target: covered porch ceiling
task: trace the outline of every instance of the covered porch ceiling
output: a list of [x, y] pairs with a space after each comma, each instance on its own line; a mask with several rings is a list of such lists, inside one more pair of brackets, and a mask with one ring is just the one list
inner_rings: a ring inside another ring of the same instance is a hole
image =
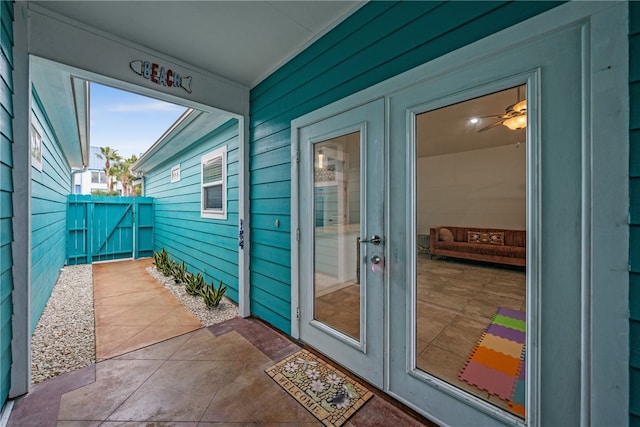
[[342, 0], [338, 1], [277, 1], [252, 0], [248, 1], [31, 1], [29, 5], [76, 21], [96, 30], [116, 35], [121, 38], [169, 56], [250, 88], [256, 85], [280, 66], [359, 8], [365, 1]]
[[[52, 1], [29, 1], [29, 7], [66, 22], [82, 25], [94, 32], [109, 34], [163, 54], [248, 88], [254, 87], [285, 63], [360, 8], [366, 1], [269, 1], [263, 0], [231, 1]], [[467, 121], [469, 117], [503, 113], [516, 95], [506, 91], [503, 96], [486, 97], [451, 108], [444, 109], [431, 115], [436, 123], [448, 125], [438, 127], [437, 138], [431, 140], [429, 151], [421, 147], [418, 153], [419, 157], [445, 154], [510, 144], [523, 140], [524, 131], [513, 132], [501, 127], [480, 134], [470, 130]], [[145, 157], [153, 157], [174, 154], [175, 149], [168, 151], [159, 140]], [[219, 124], [231, 118], [221, 111], [209, 112], [209, 122]], [[431, 130], [421, 132], [433, 134], [434, 127], [425, 120], [421, 125]], [[163, 136], [164, 142], [175, 139], [177, 128], [172, 133]], [[198, 126], [198, 135], [206, 130], [202, 126]], [[204, 117], [199, 117], [198, 122], [206, 121]], [[189, 122], [197, 116], [192, 114]]]

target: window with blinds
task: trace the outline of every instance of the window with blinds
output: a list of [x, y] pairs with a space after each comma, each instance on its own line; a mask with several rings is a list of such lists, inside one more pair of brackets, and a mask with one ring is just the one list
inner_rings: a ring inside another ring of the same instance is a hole
[[201, 157], [202, 194], [201, 209], [202, 217], [211, 218], [226, 219], [226, 146], [205, 155]]

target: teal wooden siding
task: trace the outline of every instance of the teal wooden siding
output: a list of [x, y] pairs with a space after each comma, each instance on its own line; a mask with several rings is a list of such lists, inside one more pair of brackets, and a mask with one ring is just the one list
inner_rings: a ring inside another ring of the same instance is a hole
[[4, 405], [9, 393], [10, 385], [12, 324], [11, 325], [13, 280], [12, 271], [12, 250], [13, 232], [12, 219], [13, 215], [12, 200], [13, 184], [12, 180], [13, 108], [12, 100], [13, 90], [13, 59], [12, 55], [13, 41], [13, 3], [4, 1], [0, 5], [0, 136], [0, 408]]
[[70, 192], [71, 184], [70, 167], [64, 155], [35, 89], [32, 89], [32, 112], [43, 133], [42, 156], [42, 170], [32, 167], [31, 174], [32, 210], [31, 219], [32, 223], [31, 304], [31, 331], [33, 332], [51, 294], [60, 272], [66, 261], [66, 224], [67, 196]]
[[67, 232], [67, 265], [88, 264], [94, 262], [130, 258], [153, 257], [153, 199], [148, 197], [121, 197], [81, 195], [69, 194], [68, 199], [66, 220]]
[[[238, 179], [238, 121], [233, 119], [189, 146], [189, 148], [145, 174], [145, 195], [154, 198], [154, 243], [156, 250], [166, 249], [173, 259], [185, 262], [190, 272], [203, 272], [207, 283], [215, 282], [216, 287], [221, 279], [228, 286], [227, 297], [238, 302], [238, 198], [239, 194]], [[225, 145], [227, 146], [227, 220], [201, 218], [200, 210], [201, 188], [201, 156]], [[181, 181], [170, 183], [171, 167], [180, 164]]]
[[630, 426], [640, 426], [640, 3], [629, 2], [629, 60], [630, 66], [629, 73], [630, 105], [630, 284], [630, 388], [629, 392], [630, 400]]
[[[285, 332], [290, 333], [290, 259], [282, 254], [290, 251], [290, 195], [282, 190], [290, 187], [290, 124], [291, 120], [506, 28], [557, 6], [560, 2], [370, 2], [267, 78], [251, 91], [250, 155], [251, 257], [250, 272], [252, 313]], [[274, 227], [275, 218], [280, 220], [280, 227]]]

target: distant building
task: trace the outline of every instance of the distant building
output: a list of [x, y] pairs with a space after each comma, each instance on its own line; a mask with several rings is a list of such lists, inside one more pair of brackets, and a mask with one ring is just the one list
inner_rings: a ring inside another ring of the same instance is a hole
[[[73, 194], [90, 194], [94, 190], [107, 191], [108, 187], [107, 178], [104, 168], [104, 159], [99, 158], [100, 151], [100, 147], [92, 146], [90, 148], [90, 162], [85, 172], [75, 174], [73, 184]], [[120, 184], [114, 184], [114, 189], [120, 190]]]

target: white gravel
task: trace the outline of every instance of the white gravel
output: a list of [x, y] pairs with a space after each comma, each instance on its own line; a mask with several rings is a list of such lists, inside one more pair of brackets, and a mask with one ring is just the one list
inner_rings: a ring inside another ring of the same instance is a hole
[[[95, 339], [93, 297], [93, 282], [91, 265], [78, 265], [76, 266], [67, 266], [63, 269], [31, 339], [32, 369], [32, 380], [34, 384], [45, 380], [95, 363]], [[201, 297], [189, 296], [184, 290], [184, 285], [176, 285], [172, 277], [165, 277], [152, 266], [147, 268], [147, 272], [155, 278], [167, 289], [190, 311], [196, 316], [205, 327], [233, 318], [238, 315], [237, 306], [224, 296], [219, 307], [207, 308]]]
[[38, 383], [45, 380], [95, 363], [95, 347], [92, 270], [91, 265], [66, 266], [62, 271], [31, 339], [32, 369], [32, 383]]
[[153, 266], [151, 266], [146, 269], [149, 274], [155, 278], [179, 300], [193, 315], [199, 319], [203, 326], [210, 326], [238, 316], [237, 306], [231, 301], [224, 296], [218, 307], [207, 308], [201, 296], [192, 296], [187, 294], [183, 284], [177, 284], [172, 276], [166, 277]]

